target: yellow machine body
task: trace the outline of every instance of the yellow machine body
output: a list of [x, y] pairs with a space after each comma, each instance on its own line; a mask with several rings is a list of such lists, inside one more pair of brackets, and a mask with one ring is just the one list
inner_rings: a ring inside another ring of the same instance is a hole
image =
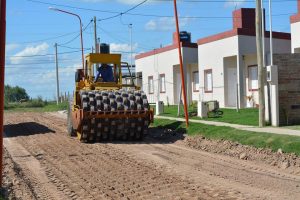
[[[134, 131], [141, 132], [142, 129], [145, 132], [151, 122], [153, 122], [153, 109], [152, 111], [147, 103], [145, 95], [140, 92], [140, 88], [134, 85], [134, 81], [127, 63], [121, 62], [121, 54], [109, 54], [91, 53], [85, 56], [85, 64], [84, 69], [77, 70], [75, 78], [75, 85], [74, 98], [72, 104], [70, 105], [69, 126], [69, 131], [70, 135], [76, 136], [83, 142], [91, 142], [105, 140], [109, 138], [117, 138], [118, 134], [124, 139], [135, 137], [137, 139], [141, 139], [144, 133], [138, 133], [139, 137]], [[110, 65], [113, 71], [114, 81], [112, 82], [106, 82], [95, 80], [95, 66], [98, 67], [103, 64]], [[129, 72], [132, 79], [132, 85], [127, 85], [122, 83], [122, 64], [127, 66]], [[127, 128], [129, 133], [123, 133], [124, 130], [115, 130], [114, 123], [118, 127], [124, 127], [126, 132]], [[127, 106], [128, 102], [130, 102], [130, 108]], [[114, 107], [115, 104], [119, 107]], [[122, 134], [117, 133], [122, 131]], [[124, 100], [124, 106], [122, 104]], [[132, 101], [138, 101], [136, 103]], [[104, 131], [106, 135], [104, 137]]]

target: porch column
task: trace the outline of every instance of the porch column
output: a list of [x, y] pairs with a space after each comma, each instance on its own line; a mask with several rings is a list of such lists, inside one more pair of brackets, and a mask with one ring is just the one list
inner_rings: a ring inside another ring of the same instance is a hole
[[238, 92], [239, 108], [244, 108], [245, 106], [245, 98], [246, 92], [245, 94], [246, 89], [245, 84], [245, 75], [244, 77], [245, 72], [244, 67], [245, 69], [243, 55], [238, 54], [237, 59], [237, 78], [238, 88]]

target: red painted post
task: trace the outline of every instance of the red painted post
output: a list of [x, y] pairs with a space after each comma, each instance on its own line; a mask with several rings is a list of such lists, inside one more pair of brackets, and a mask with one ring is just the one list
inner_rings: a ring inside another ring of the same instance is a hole
[[186, 124], [187, 128], [189, 125], [189, 119], [187, 105], [186, 90], [185, 85], [185, 81], [183, 65], [182, 57], [181, 46], [179, 30], [179, 24], [178, 20], [177, 5], [176, 0], [174, 0], [174, 8], [176, 24], [176, 28], [177, 42], [179, 55], [180, 67], [181, 78], [183, 93], [184, 105], [184, 109]]
[[2, 176], [3, 156], [3, 131], [4, 133], [3, 125], [4, 105], [4, 87], [5, 67], [5, 47], [6, 41], [5, 43], [6, 37], [6, 0], [1, 0], [0, 3], [0, 96], [0, 145], [0, 186], [2, 186]]

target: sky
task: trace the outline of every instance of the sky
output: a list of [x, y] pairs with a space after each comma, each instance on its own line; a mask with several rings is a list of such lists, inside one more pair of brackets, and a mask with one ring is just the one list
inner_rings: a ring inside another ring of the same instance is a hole
[[[6, 70], [5, 83], [14, 86], [18, 85], [26, 89], [27, 93], [33, 98], [40, 96], [48, 100], [55, 99], [56, 90], [55, 53], [54, 44], [58, 43], [58, 55], [60, 91], [72, 93], [74, 86], [74, 71], [81, 66], [81, 59], [79, 33], [79, 20], [73, 16], [49, 10], [49, 6], [76, 13], [81, 16], [84, 29], [84, 43], [85, 53], [90, 52], [94, 42], [94, 25], [91, 20], [96, 16], [97, 20], [97, 34], [101, 42], [111, 44], [111, 51], [122, 53], [122, 60], [130, 63], [130, 33], [129, 24], [132, 24], [132, 37], [133, 55], [149, 51], [172, 43], [172, 34], [175, 30], [173, 1], [167, 0], [149, 0], [138, 6], [136, 6], [145, 0], [16, 0], [7, 0], [7, 27], [6, 50]], [[178, 12], [180, 19], [180, 30], [191, 32], [193, 42], [200, 38], [232, 29], [232, 11], [241, 7], [255, 8], [255, 0], [178, 0]], [[273, 0], [273, 31], [290, 32], [289, 16], [297, 12], [297, 0]], [[268, 14], [268, 1], [264, 1], [264, 6]], [[268, 28], [268, 19], [265, 24]], [[125, 13], [129, 9], [136, 8]]]

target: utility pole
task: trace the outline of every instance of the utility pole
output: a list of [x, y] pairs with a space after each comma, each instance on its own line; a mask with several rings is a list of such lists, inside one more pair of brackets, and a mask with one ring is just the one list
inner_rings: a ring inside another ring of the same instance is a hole
[[262, 8], [261, 10], [262, 4], [262, 0], [256, 0], [256, 37], [257, 53], [258, 73], [258, 82], [259, 102], [259, 127], [264, 127], [265, 125], [265, 109], [264, 82], [265, 76], [263, 65], [263, 57], [262, 38]]
[[265, 14], [264, 9], [263, 2], [262, 0], [261, 6], [262, 18], [261, 22], [262, 30], [262, 43], [263, 59], [263, 68], [265, 68], [266, 64], [265, 48]]
[[180, 64], [180, 68], [182, 87], [183, 92], [184, 108], [185, 118], [186, 122], [186, 126], [188, 129], [189, 123], [189, 119], [187, 105], [186, 90], [185, 85], [185, 81], [183, 65], [182, 54], [181, 50], [181, 46], [179, 30], [179, 25], [177, 9], [177, 4], [176, 0], [174, 0], [174, 9], [176, 25], [176, 29], [177, 41], [179, 57]]
[[59, 93], [60, 95], [59, 90], [59, 79], [58, 64], [58, 54], [57, 47], [57, 43], [55, 43], [55, 55], [56, 71], [56, 84], [57, 100], [57, 106], [59, 103]]
[[273, 24], [272, 19], [272, 5], [271, 0], [269, 0], [269, 18], [270, 34], [270, 65], [273, 66], [273, 34], [272, 27], [273, 29], [272, 25], [273, 27], [272, 22]]
[[94, 35], [95, 49], [95, 53], [98, 53], [97, 45], [98, 47], [97, 42], [97, 27], [96, 20], [97, 22], [96, 17], [95, 15], [94, 17]]
[[[95, 47], [95, 53], [99, 53], [99, 51], [97, 47], [98, 47], [97, 38], [97, 23], [96, 16], [94, 16], [94, 21], [93, 19], [94, 23], [94, 41], [95, 45], [94, 43]], [[100, 64], [96, 64], [96, 71], [98, 69], [99, 65]], [[92, 69], [92, 73], [94, 74], [94, 66]]]
[[1, 94], [0, 103], [0, 188], [2, 185], [2, 175], [3, 157], [3, 124], [4, 104], [4, 87], [5, 67], [5, 54], [6, 34], [6, 0], [1, 0], [0, 3], [0, 96]]
[[129, 24], [128, 28], [129, 26], [130, 38], [130, 50], [131, 48], [130, 53], [130, 57], [131, 71], [133, 71], [133, 60], [132, 56], [133, 52], [132, 41], [132, 32], [133, 24]]

